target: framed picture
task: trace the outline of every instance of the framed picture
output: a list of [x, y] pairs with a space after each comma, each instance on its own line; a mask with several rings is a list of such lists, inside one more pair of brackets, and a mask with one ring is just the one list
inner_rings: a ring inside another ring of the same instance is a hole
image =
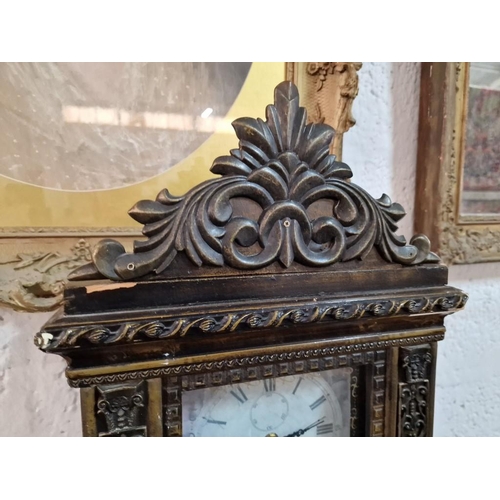
[[352, 125], [351, 104], [357, 92], [357, 63], [236, 63], [1, 63], [0, 74], [0, 302], [22, 310], [37, 311], [54, 309], [59, 305], [65, 277], [71, 270], [90, 260], [93, 243], [107, 236], [118, 237], [128, 249], [140, 235], [140, 225], [127, 215], [127, 211], [140, 199], [152, 199], [165, 187], [174, 195], [181, 195], [210, 176], [208, 168], [216, 157], [227, 154], [238, 143], [230, 122], [242, 116], [264, 116], [266, 105], [272, 101], [274, 87], [284, 79], [293, 80], [299, 87], [311, 120], [324, 120], [338, 130], [332, 149], [340, 157], [343, 133]]
[[500, 260], [500, 63], [433, 63], [422, 63], [416, 198], [415, 217], [416, 231], [427, 234], [434, 245], [433, 249], [448, 264], [474, 263]]

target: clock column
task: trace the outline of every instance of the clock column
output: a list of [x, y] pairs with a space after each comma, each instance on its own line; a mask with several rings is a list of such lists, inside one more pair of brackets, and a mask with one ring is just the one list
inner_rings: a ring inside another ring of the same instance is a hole
[[433, 431], [432, 406], [434, 398], [437, 343], [435, 343], [399, 349], [399, 372], [398, 405], [399, 414], [398, 421], [398, 437], [431, 437]]

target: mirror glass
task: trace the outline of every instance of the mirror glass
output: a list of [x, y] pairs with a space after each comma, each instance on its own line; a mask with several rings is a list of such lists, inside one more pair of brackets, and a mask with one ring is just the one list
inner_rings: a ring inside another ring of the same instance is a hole
[[479, 62], [470, 64], [468, 93], [464, 145], [464, 163], [462, 185], [460, 213], [466, 216], [475, 216], [479, 219], [484, 218], [500, 218], [500, 62]]

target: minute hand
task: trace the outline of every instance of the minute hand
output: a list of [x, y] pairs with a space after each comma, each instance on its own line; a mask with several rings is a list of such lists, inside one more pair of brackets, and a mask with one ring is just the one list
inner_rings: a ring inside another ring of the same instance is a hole
[[325, 419], [325, 417], [322, 418], [307, 427], [303, 429], [300, 429], [284, 437], [299, 437], [306, 433], [307, 431], [316, 426], [317, 426], [322, 423]]

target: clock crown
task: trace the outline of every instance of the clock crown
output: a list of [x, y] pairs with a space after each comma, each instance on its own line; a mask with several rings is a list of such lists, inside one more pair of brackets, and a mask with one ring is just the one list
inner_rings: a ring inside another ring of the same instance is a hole
[[241, 118], [234, 121], [233, 126], [239, 141], [239, 148], [215, 160], [211, 168], [212, 173], [221, 175], [193, 187], [184, 197], [172, 196], [167, 189], [161, 190], [155, 201], [145, 200], [138, 202], [129, 212], [130, 216], [144, 225], [143, 232], [147, 240], [134, 242], [134, 253], [126, 253], [122, 245], [114, 240], [103, 240], [93, 249], [93, 263], [80, 267], [69, 276], [71, 280], [106, 278], [114, 280], [132, 280], [162, 274], [171, 266], [179, 252], [183, 252], [194, 266], [208, 265], [246, 270], [263, 268], [278, 262], [286, 268], [297, 262], [305, 266], [321, 267], [355, 259], [364, 259], [375, 247], [386, 261], [407, 265], [438, 261], [437, 256], [430, 251], [430, 243], [426, 236], [416, 235], [407, 245], [404, 237], [396, 235], [397, 223], [405, 214], [403, 207], [385, 195], [377, 200], [348, 180], [352, 175], [351, 169], [330, 154], [329, 149], [335, 133], [333, 128], [323, 123], [307, 123], [307, 111], [299, 105], [298, 87], [287, 80], [276, 87], [274, 104], [266, 107], [266, 119]]

